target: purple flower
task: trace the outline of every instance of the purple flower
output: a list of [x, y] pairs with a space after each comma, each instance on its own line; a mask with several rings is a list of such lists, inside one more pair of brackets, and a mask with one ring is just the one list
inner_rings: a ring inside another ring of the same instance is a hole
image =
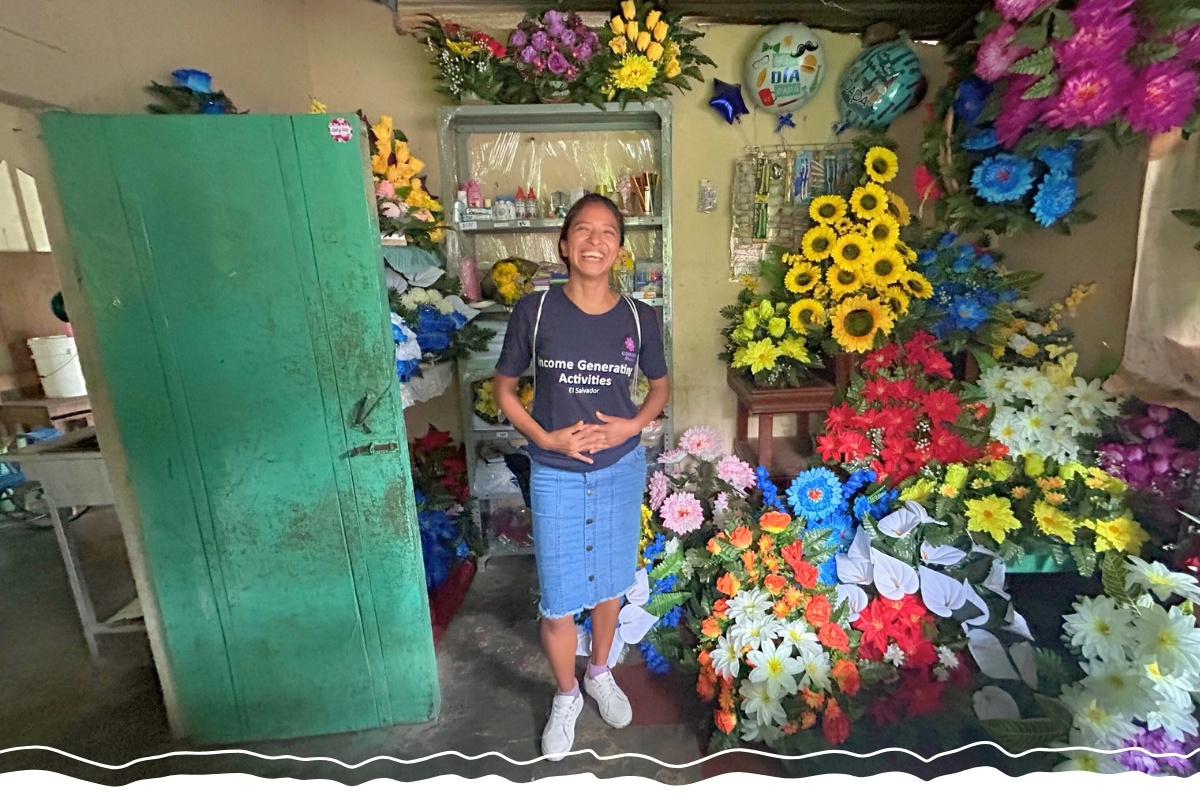
[[1178, 57], [1190, 62], [1200, 61], [1200, 24], [1178, 31], [1170, 36], [1170, 42], [1179, 48]]
[[538, 51], [545, 52], [549, 47], [549, 38], [546, 32], [539, 30], [532, 35], [531, 42], [533, 47]]
[[1188, 63], [1177, 59], [1173, 59], [1153, 64], [1138, 72], [1130, 100], [1124, 116], [1133, 129], [1152, 135], [1167, 131], [1184, 123], [1195, 106], [1198, 89], [1197, 74]]
[[546, 68], [546, 61], [539, 55], [534, 58], [533, 66], [537, 72], [543, 72]]
[[568, 15], [558, 10], [552, 9], [545, 12], [543, 16], [543, 20], [547, 26], [556, 27], [560, 27], [564, 26], [568, 19]]
[[591, 30], [588, 30], [584, 38], [584, 44], [594, 51], [597, 47], [599, 43], [599, 38], [598, 34]]
[[995, 8], [1008, 20], [1016, 22], [1024, 21], [1036, 11], [1048, 4], [1049, 0], [995, 0]]
[[516, 49], [523, 48], [528, 42], [528, 35], [522, 30], [518, 29], [513, 31], [510, 37], [510, 46]]
[[547, 67], [554, 75], [561, 75], [567, 71], [570, 65], [566, 58], [562, 54], [557, 52], [552, 52], [547, 61]]
[[557, 34], [561, 43], [568, 48], [574, 45], [577, 41], [577, 35], [572, 31], [568, 29], [564, 29], [561, 33]]
[[560, 39], [569, 31], [563, 24], [554, 24], [552, 23], [547, 26], [546, 30], [550, 36]]
[[1105, 69], [1088, 69], [1072, 75], [1064, 84], [1052, 107], [1042, 115], [1042, 119], [1048, 126], [1056, 128], [1071, 128], [1081, 125], [1092, 128], [1105, 124], [1118, 114], [1125, 103], [1133, 76], [1130, 68], [1121, 61], [1112, 63]]
[[1072, 16], [1073, 21], [1079, 22], [1074, 15], [1079, 15], [1079, 19], [1109, 19], [1128, 10], [1135, 4], [1136, 0], [1084, 0], [1076, 8]]
[[1028, 76], [1020, 75], [1009, 80], [1001, 98], [999, 114], [994, 125], [997, 137], [1003, 146], [1010, 149], [1014, 147], [1029, 127], [1045, 109], [1045, 100], [1026, 100], [1021, 97], [1038, 80], [1036, 76]]
[[1170, 417], [1171, 413], [1171, 409], [1167, 407], [1156, 405], [1147, 405], [1146, 410], [1146, 416], [1156, 422], [1162, 423], [1167, 421]]
[[593, 53], [592, 49], [586, 42], [573, 49], [572, 54], [577, 61], [585, 63], [590, 59]]
[[1071, 16], [1077, 27], [1075, 34], [1054, 47], [1055, 56], [1063, 70], [1070, 72], [1090, 67], [1104, 69], [1113, 62], [1119, 60], [1139, 40], [1132, 15], [1127, 13], [1112, 17], [1103, 18], [1086, 16], [1077, 11]]
[[527, 46], [520, 52], [520, 57], [523, 62], [527, 64], [533, 64], [537, 58], [537, 51], [531, 46]]
[[1121, 747], [1139, 747], [1159, 758], [1136, 751], [1120, 753], [1117, 757], [1121, 764], [1129, 770], [1134, 770], [1147, 774], [1156, 774], [1164, 770], [1184, 777], [1192, 775], [1196, 770], [1183, 755], [1194, 749], [1200, 740], [1195, 735], [1188, 735], [1181, 741], [1170, 738], [1161, 728], [1153, 731], [1143, 729], [1133, 737], [1122, 742]]

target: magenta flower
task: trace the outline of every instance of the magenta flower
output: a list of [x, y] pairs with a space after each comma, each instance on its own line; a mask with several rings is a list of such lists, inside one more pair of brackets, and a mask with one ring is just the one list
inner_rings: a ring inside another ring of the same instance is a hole
[[984, 80], [995, 82], [1004, 77], [1013, 63], [1031, 52], [1029, 48], [1015, 44], [1011, 41], [1017, 30], [1015, 26], [1006, 22], [985, 37], [976, 56], [975, 73]]
[[999, 113], [994, 126], [998, 139], [1005, 148], [1012, 149], [1046, 107], [1046, 99], [1026, 100], [1021, 97], [1038, 80], [1036, 76], [1019, 75], [1009, 80], [1001, 97]]
[[757, 481], [753, 468], [748, 464], [737, 457], [732, 455], [725, 455], [717, 464], [716, 470], [718, 478], [726, 482], [739, 492], [744, 493], [750, 488], [756, 485]]
[[1126, 103], [1130, 84], [1132, 80], [1132, 70], [1122, 62], [1115, 62], [1105, 69], [1089, 69], [1075, 74], [1066, 80], [1055, 102], [1041, 117], [1048, 126], [1055, 128], [1071, 128], [1081, 125], [1092, 128], [1102, 125], [1114, 118]]
[[569, 63], [565, 57], [560, 52], [552, 52], [547, 60], [547, 67], [554, 75], [561, 75], [568, 71]]
[[1106, 18], [1083, 16], [1078, 11], [1071, 17], [1077, 26], [1075, 34], [1055, 46], [1054, 52], [1061, 69], [1071, 72], [1090, 67], [1105, 68], [1111, 63], [1120, 59], [1139, 39], [1132, 15], [1128, 13]]
[[699, 500], [690, 492], [678, 492], [673, 494], [665, 500], [659, 512], [662, 519], [663, 526], [678, 535], [683, 535], [699, 529], [704, 521], [703, 510]]
[[649, 482], [649, 506], [652, 511], [658, 511], [666, 498], [669, 489], [669, 485], [667, 477], [661, 470], [656, 470], [653, 474]]
[[680, 436], [679, 447], [689, 454], [706, 461], [714, 461], [723, 454], [722, 436], [716, 429], [706, 426], [695, 426], [688, 429]]
[[1177, 32], [1171, 35], [1170, 42], [1179, 48], [1178, 58], [1190, 62], [1200, 61], [1200, 24]]
[[512, 32], [509, 42], [511, 47], [518, 50], [524, 47], [528, 42], [527, 34], [523, 30], [517, 29]]
[[1188, 117], [1196, 103], [1198, 88], [1197, 74], [1190, 65], [1177, 59], [1173, 59], [1153, 64], [1139, 71], [1124, 116], [1134, 130], [1154, 135], [1182, 125]]
[[995, 0], [995, 7], [1008, 21], [1021, 22], [1028, 18], [1036, 11], [1049, 4], [1050, 0]]
[[1110, 19], [1129, 10], [1135, 4], [1136, 0], [1083, 0], [1071, 14], [1072, 20], [1077, 24], [1082, 20]]
[[572, 55], [578, 62], [585, 63], [591, 58], [593, 52], [591, 47], [585, 42], [572, 50]]

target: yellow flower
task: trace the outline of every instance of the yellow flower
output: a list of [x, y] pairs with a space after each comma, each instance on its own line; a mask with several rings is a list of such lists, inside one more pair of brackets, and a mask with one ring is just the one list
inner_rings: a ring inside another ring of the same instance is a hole
[[651, 33], [644, 30], [637, 34], [636, 43], [637, 49], [641, 52], [646, 52], [652, 41]]
[[803, 339], [789, 337], [784, 339], [779, 343], [778, 347], [780, 355], [786, 357], [791, 358], [801, 363], [807, 363], [811, 360]]
[[625, 38], [618, 37], [611, 40], [609, 45], [611, 50], [618, 55], [624, 55], [627, 50], [627, 44]]
[[951, 499], [957, 498], [959, 493], [959, 489], [953, 486], [944, 484], [940, 487], [939, 492], [941, 495]]
[[834, 339], [845, 351], [863, 353], [869, 351], [873, 346], [876, 334], [881, 331], [885, 336], [891, 331], [894, 321], [887, 309], [877, 300], [857, 295], [846, 298], [838, 305], [833, 315], [831, 332]]
[[429, 236], [432, 243], [440, 243], [444, 237], [445, 229], [441, 227], [439, 227], [430, 231]]
[[637, 21], [632, 19], [626, 24], [625, 33], [627, 40], [631, 43], [636, 42], [639, 32], [639, 27]]
[[900, 195], [891, 191], [887, 191], [888, 201], [888, 213], [895, 217], [899, 223], [901, 227], [908, 225], [911, 221], [911, 214], [908, 205]]
[[971, 499], [966, 501], [967, 526], [969, 531], [985, 533], [992, 537], [998, 544], [1003, 543], [1008, 532], [1020, 528], [1020, 523], [1013, 513], [1009, 499], [988, 495], [978, 499]]
[[736, 352], [734, 365], [749, 367], [754, 375], [764, 370], [774, 369], [777, 359], [781, 354], [779, 349], [770, 339], [765, 339], [754, 342], [747, 347]]
[[864, 270], [864, 279], [870, 284], [881, 288], [896, 283], [907, 271], [897, 253], [892, 248], [875, 248]]
[[386, 176], [388, 165], [386, 156], [377, 154], [371, 157], [372, 173], [384, 179]]
[[872, 180], [879, 183], [885, 183], [893, 179], [898, 173], [898, 158], [894, 152], [886, 148], [877, 146], [868, 150], [865, 159], [865, 165], [867, 176]]
[[812, 295], [819, 300], [825, 300], [829, 298], [831, 293], [829, 287], [823, 282], [818, 284], [813, 290]]
[[662, 45], [657, 42], [651, 42], [646, 50], [646, 54], [649, 59], [654, 62], [658, 62], [662, 58], [664, 51]]
[[1037, 478], [1043, 474], [1045, 470], [1045, 462], [1043, 457], [1035, 453], [1026, 456], [1024, 460], [1024, 471], [1027, 476], [1033, 478]]
[[865, 186], [854, 189], [850, 199], [850, 207], [860, 219], [872, 219], [887, 213], [887, 206], [888, 200], [885, 190], [877, 184], [871, 182]]
[[894, 246], [897, 252], [907, 264], [911, 265], [917, 260], [918, 256], [915, 251], [902, 241], [898, 241]]
[[1015, 468], [1013, 464], [1007, 461], [1000, 459], [995, 459], [988, 463], [985, 468], [995, 481], [1006, 481], [1015, 473]]
[[310, 105], [310, 113], [315, 114], [321, 114], [326, 113], [327, 109], [326, 105], [314, 97], [310, 97], [311, 102]]
[[1059, 476], [1066, 482], [1077, 476], [1082, 476], [1087, 474], [1088, 468], [1076, 461], [1070, 461], [1060, 467], [1058, 471]]
[[836, 264], [841, 267], [859, 270], [868, 263], [872, 253], [870, 245], [866, 238], [858, 234], [851, 233], [839, 237], [832, 252], [833, 258]]
[[1071, 517], [1054, 506], [1042, 501], [1034, 503], [1033, 514], [1039, 528], [1045, 534], [1058, 537], [1070, 545], [1075, 543], [1075, 530], [1078, 524]]
[[645, 26], [648, 29], [654, 29], [661, 17], [661, 11], [656, 9], [649, 12], [646, 17]]
[[665, 77], [668, 79], [672, 79], [681, 74], [681, 67], [678, 61], [674, 59], [670, 59], [666, 65], [664, 72]]
[[892, 312], [893, 316], [899, 317], [907, 313], [910, 302], [910, 296], [897, 286], [891, 286], [880, 291], [879, 297]]
[[847, 203], [845, 199], [837, 195], [826, 195], [818, 197], [811, 201], [809, 209], [810, 216], [815, 222], [827, 224], [837, 222], [843, 219], [846, 213]]
[[826, 281], [834, 298], [840, 298], [857, 291], [862, 288], [863, 282], [862, 276], [859, 270], [853, 267], [834, 266], [830, 267], [826, 275]]
[[918, 273], [909, 270], [902, 274], [900, 278], [900, 283], [909, 294], [918, 299], [927, 299], [932, 296], [933, 292], [932, 286], [926, 278]]
[[1095, 548], [1098, 553], [1108, 550], [1124, 551], [1130, 554], [1137, 554], [1149, 537], [1140, 524], [1133, 519], [1131, 513], [1127, 512], [1122, 516], [1112, 520], [1086, 520], [1083, 524], [1096, 532]]
[[830, 256], [837, 237], [835, 231], [827, 225], [818, 225], [809, 229], [805, 234], [802, 240], [802, 249], [804, 257], [814, 262], [818, 262]]
[[932, 494], [936, 486], [935, 482], [929, 479], [922, 478], [917, 481], [900, 493], [899, 498], [900, 502], [906, 502], [910, 501], [923, 502]]
[[446, 45], [449, 50], [459, 57], [468, 57], [479, 52], [481, 48], [476, 44], [469, 42], [460, 42], [451, 40], [447, 40]]
[[968, 474], [967, 468], [963, 464], [955, 463], [947, 467], [944, 477], [944, 483], [957, 489], [961, 489], [965, 484]]
[[621, 89], [646, 90], [653, 81], [657, 74], [657, 69], [652, 62], [643, 55], [633, 54], [628, 54], [622, 60], [619, 67], [615, 69], [612, 77], [616, 86]]
[[806, 298], [793, 303], [789, 310], [789, 323], [793, 331], [803, 334], [807, 327], [820, 325], [825, 322], [825, 312], [821, 303], [813, 299]]
[[791, 268], [786, 275], [784, 281], [786, 290], [796, 294], [808, 294], [820, 280], [822, 274], [819, 268], [806, 262], [800, 262]]
[[625, 23], [619, 15], [613, 17], [610, 21], [610, 27], [614, 34], [618, 36], [623, 36], [625, 29]]
[[660, 42], [664, 41], [669, 31], [669, 25], [664, 21], [659, 21], [652, 26], [647, 18], [647, 27], [648, 27], [653, 27], [653, 34], [656, 41]]
[[633, 20], [636, 14], [636, 3], [632, 0], [623, 0], [620, 5], [623, 14], [626, 20]]
[[777, 339], [783, 336], [786, 330], [788, 324], [788, 320], [782, 317], [773, 317], [768, 324], [768, 331], [772, 337]]
[[897, 221], [886, 213], [874, 219], [868, 227], [868, 238], [874, 248], [879, 249], [884, 248], [891, 249], [899, 240], [899, 225]]

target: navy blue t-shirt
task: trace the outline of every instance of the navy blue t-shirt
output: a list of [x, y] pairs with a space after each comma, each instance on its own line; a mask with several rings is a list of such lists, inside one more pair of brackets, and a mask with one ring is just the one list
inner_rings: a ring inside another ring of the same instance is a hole
[[[630, 396], [635, 366], [650, 380], [668, 375], [659, 319], [652, 308], [636, 300], [632, 302], [640, 317], [641, 340], [629, 301], [622, 297], [610, 311], [595, 316], [582, 311], [567, 296], [560, 285], [552, 286], [546, 294], [537, 326], [535, 392], [532, 417], [548, 432], [568, 427], [581, 420], [586, 424], [601, 424], [595, 413], [632, 419], [639, 411]], [[518, 377], [530, 367], [533, 330], [543, 293], [534, 292], [519, 300], [511, 314], [496, 371], [505, 376]], [[592, 464], [529, 444], [530, 457], [547, 466], [577, 472], [589, 472], [612, 465], [635, 448], [640, 437], [636, 435], [619, 445], [590, 455]]]

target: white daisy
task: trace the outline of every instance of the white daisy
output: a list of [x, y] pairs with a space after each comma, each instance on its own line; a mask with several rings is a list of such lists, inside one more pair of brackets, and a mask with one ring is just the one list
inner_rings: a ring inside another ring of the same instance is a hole
[[805, 672], [800, 684], [815, 687], [819, 690], [827, 691], [831, 689], [830, 676], [831, 669], [829, 656], [826, 651], [822, 650], [817, 653], [802, 653], [799, 659]]
[[716, 646], [711, 655], [713, 669], [720, 676], [732, 679], [740, 677], [741, 657], [740, 649], [734, 644], [727, 635], [723, 635], [718, 638]]
[[1018, 437], [1022, 438], [1030, 447], [1046, 441], [1049, 437], [1057, 420], [1053, 415], [1036, 405], [1017, 412], [1015, 416], [1015, 426]]
[[750, 618], [765, 616], [771, 610], [772, 602], [768, 594], [758, 588], [747, 590], [741, 590], [730, 600], [727, 606], [727, 616], [731, 621], [738, 622]]
[[1002, 407], [997, 410], [991, 426], [991, 436], [1013, 450], [1018, 452], [1024, 448], [1024, 442], [1017, 429], [1017, 411], [1010, 407]]
[[751, 742], [762, 741], [771, 747], [783, 737], [782, 731], [774, 725], [760, 725], [756, 717], [742, 719], [741, 724], [743, 732], [741, 737], [744, 741]]
[[980, 376], [978, 384], [989, 403], [994, 406], [1001, 406], [1009, 396], [1009, 378], [1006, 369], [999, 367], [994, 367], [987, 370]]
[[1076, 435], [1080, 431], [1063, 422], [1069, 418], [1064, 416], [1045, 439], [1049, 451], [1062, 463], [1078, 460], [1079, 444]]
[[957, 656], [949, 647], [943, 646], [939, 646], [937, 649], [939, 663], [947, 669], [953, 669], [959, 667], [959, 660]]
[[1109, 660], [1126, 660], [1125, 648], [1132, 645], [1131, 613], [1125, 609], [1118, 608], [1113, 600], [1105, 595], [1097, 598], [1082, 598], [1074, 606], [1077, 612], [1064, 616], [1064, 630], [1073, 646], [1081, 648], [1085, 659], [1102, 658]]
[[1156, 663], [1161, 671], [1167, 674], [1200, 671], [1200, 630], [1195, 629], [1195, 617], [1183, 614], [1177, 606], [1167, 610], [1157, 604], [1145, 610], [1134, 622], [1136, 651], [1143, 664]]
[[1190, 701], [1186, 707], [1168, 703], [1159, 704], [1156, 708], [1145, 715], [1147, 726], [1150, 730], [1162, 729], [1166, 734], [1177, 741], [1182, 740], [1189, 735], [1196, 735], [1200, 730], [1193, 712], [1193, 707]]
[[[1085, 771], [1106, 774], [1114, 774], [1128, 771], [1119, 762], [1116, 756], [1096, 753], [1085, 750], [1076, 750], [1066, 753], [1067, 760], [1054, 767], [1052, 771]], [[1065, 744], [1058, 742], [1052, 743], [1051, 747], [1065, 749], [1071, 747], [1087, 747], [1098, 749], [1097, 744], [1092, 738], [1082, 734], [1079, 730], [1072, 728], [1069, 737], [1069, 742]]]
[[760, 725], [781, 724], [786, 723], [786, 714], [780, 703], [780, 699], [783, 695], [779, 687], [771, 685], [765, 682], [757, 683], [746, 681], [741, 684], [739, 691], [743, 699], [742, 707], [747, 716], [755, 719]]
[[1053, 384], [1037, 368], [1014, 368], [1009, 371], [1009, 392], [1014, 396], [1029, 400], [1035, 403], [1039, 403], [1049, 394], [1053, 391]]
[[1192, 704], [1192, 694], [1200, 690], [1200, 677], [1193, 673], [1170, 673], [1164, 674], [1156, 663], [1145, 666], [1145, 671], [1153, 686], [1159, 705], [1170, 704], [1180, 707], [1190, 708]]
[[1156, 706], [1151, 692], [1152, 684], [1148, 676], [1140, 673], [1135, 666], [1123, 661], [1107, 661], [1094, 660], [1082, 662], [1081, 666], [1087, 675], [1080, 683], [1083, 687], [1102, 700], [1105, 707], [1133, 718], [1145, 718], [1146, 710]]
[[796, 675], [804, 669], [799, 660], [790, 656], [791, 644], [785, 644], [778, 650], [772, 641], [764, 641], [759, 649], [750, 651], [747, 655], [747, 661], [753, 668], [748, 678], [753, 682], [765, 682], [780, 687], [785, 695], [795, 694], [797, 687]]
[[887, 648], [883, 656], [883, 660], [888, 662], [898, 668], [903, 666], [905, 662], [905, 655], [899, 646], [893, 642]]
[[1161, 601], [1166, 601], [1173, 593], [1195, 602], [1200, 602], [1200, 586], [1196, 577], [1183, 573], [1173, 572], [1160, 562], [1147, 562], [1137, 556], [1129, 556], [1126, 577], [1126, 588], [1130, 589], [1135, 586], [1140, 586], [1149, 590]]
[[782, 648], [790, 645], [793, 653], [802, 658], [819, 653], [823, 649], [816, 635], [805, 620], [801, 618], [793, 621], [785, 625], [782, 632], [783, 642], [780, 647]]
[[1060, 699], [1070, 708], [1074, 715], [1073, 724], [1085, 734], [1090, 736], [1102, 747], [1114, 745], [1135, 735], [1139, 730], [1126, 715], [1116, 713], [1108, 709], [1091, 693], [1079, 687], [1069, 686], [1064, 689]]
[[760, 617], [745, 619], [730, 628], [728, 632], [735, 646], [740, 649], [748, 646], [753, 649], [759, 648], [764, 641], [772, 641], [780, 636], [782, 629], [782, 622], [773, 616], [767, 617]]
[[1113, 417], [1118, 414], [1118, 405], [1111, 395], [1102, 388], [1100, 379], [1095, 379], [1089, 382], [1080, 377], [1075, 377], [1073, 385], [1064, 389], [1068, 399], [1068, 408], [1079, 416], [1089, 421], [1095, 421], [1098, 416]]

